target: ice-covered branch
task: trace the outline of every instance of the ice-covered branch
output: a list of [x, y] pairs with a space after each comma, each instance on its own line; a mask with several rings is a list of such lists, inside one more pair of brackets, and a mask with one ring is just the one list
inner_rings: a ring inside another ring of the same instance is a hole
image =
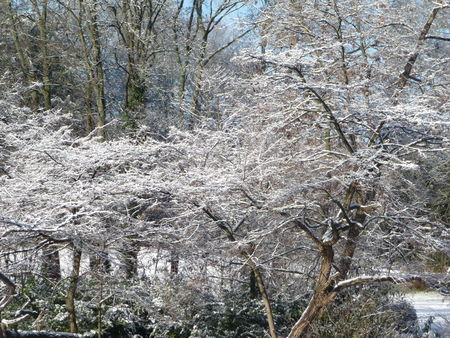
[[338, 283], [333, 287], [333, 291], [337, 292], [349, 287], [365, 283], [369, 283], [388, 282], [395, 284], [400, 284], [409, 282], [418, 281], [423, 282], [424, 280], [419, 276], [407, 276], [403, 277], [385, 276], [360, 276], [345, 280]]

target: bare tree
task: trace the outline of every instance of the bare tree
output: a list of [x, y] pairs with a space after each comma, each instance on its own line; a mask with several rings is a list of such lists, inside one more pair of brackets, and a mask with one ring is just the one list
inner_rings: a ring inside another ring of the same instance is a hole
[[162, 18], [161, 14], [167, 6], [167, 1], [139, 0], [141, 1], [125, 1], [114, 3], [110, 6], [114, 19], [114, 27], [123, 46], [123, 50], [126, 56], [126, 67], [122, 67], [125, 71], [126, 75], [125, 90], [124, 115], [124, 120], [131, 126], [136, 127], [131, 115], [145, 103], [147, 92], [148, 82], [146, 78], [157, 53], [161, 52], [158, 39], [158, 35], [162, 29], [158, 27]]
[[[246, 5], [243, 1], [212, 1], [194, 0], [189, 6], [184, 0], [178, 2], [177, 10], [174, 16], [173, 27], [176, 55], [179, 68], [178, 95], [180, 107], [180, 120], [183, 120], [185, 109], [183, 108], [188, 90], [188, 80], [191, 76], [192, 86], [192, 98], [188, 110], [191, 115], [190, 120], [201, 113], [201, 88], [203, 80], [203, 75], [206, 67], [214, 57], [231, 46], [249, 33], [251, 29], [245, 29], [237, 34], [225, 44], [220, 46], [216, 46], [212, 43], [213, 35], [227, 19], [240, 10]], [[183, 15], [186, 9], [188, 9], [187, 16]]]
[[[244, 50], [232, 61], [236, 71], [223, 74], [217, 100], [222, 123], [213, 123], [208, 117], [199, 119], [199, 124], [188, 130], [171, 129], [163, 138], [141, 129], [137, 137], [97, 138], [93, 129], [83, 138], [73, 128], [79, 122], [70, 115], [48, 111], [33, 115], [29, 109], [17, 107], [16, 94], [0, 96], [3, 115], [0, 119], [0, 258], [8, 261], [4, 271], [40, 277], [43, 265], [38, 255], [55, 253], [68, 244], [74, 252], [68, 271], [68, 287], [62, 293], [70, 331], [82, 331], [77, 316], [83, 295], [95, 306], [97, 335], [103, 333], [106, 316], [118, 305], [129, 305], [172, 323], [188, 311], [187, 305], [218, 296], [225, 285], [245, 284], [251, 270], [252, 297], [257, 286], [270, 337], [307, 335], [311, 324], [319, 319], [344, 291], [359, 285], [379, 282], [402, 283], [428, 279], [418, 271], [422, 256], [411, 258], [413, 251], [426, 256], [437, 250], [447, 253], [450, 236], [441, 195], [446, 177], [436, 168], [448, 164], [448, 106], [446, 24], [442, 14], [449, 10], [447, 4], [419, 2], [348, 0], [344, 1], [268, 2], [258, 17], [259, 32], [265, 46]], [[76, 46], [81, 56], [80, 74], [86, 75], [88, 99], [101, 137], [105, 127], [115, 128], [116, 120], [106, 124], [105, 79], [106, 37], [102, 19], [113, 19], [115, 32], [122, 32], [132, 87], [146, 71], [138, 63], [157, 62], [149, 24], [159, 17], [147, 7], [126, 7], [134, 3], [114, 3], [115, 7], [103, 12], [99, 2], [59, 2], [74, 21]], [[191, 6], [175, 7], [174, 34], [178, 40], [182, 99], [200, 103], [200, 90], [210, 82], [205, 66], [220, 50], [209, 45], [213, 27], [242, 3], [220, 2], [217, 8], [200, 1]], [[278, 327], [274, 298], [281, 294], [308, 301], [292, 328]], [[172, 306], [163, 306], [158, 292], [165, 288], [174, 300]], [[90, 273], [82, 274], [81, 254], [91, 256]], [[15, 292], [10, 283], [2, 279], [7, 291], [6, 303]], [[439, 182], [439, 195], [431, 183]], [[131, 16], [129, 24], [121, 19], [127, 15]]]

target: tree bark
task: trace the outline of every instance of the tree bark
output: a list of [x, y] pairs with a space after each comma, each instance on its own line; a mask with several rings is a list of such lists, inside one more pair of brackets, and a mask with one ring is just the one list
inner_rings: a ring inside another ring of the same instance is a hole
[[130, 243], [126, 244], [128, 246], [122, 251], [123, 257], [123, 262], [124, 268], [123, 270], [127, 279], [131, 279], [136, 277], [137, 276], [138, 266], [138, 256], [140, 248], [138, 244], [137, 243], [133, 243], [133, 239], [129, 239]]
[[69, 329], [71, 333], [77, 333], [78, 329], [76, 313], [75, 302], [76, 292], [78, 284], [79, 276], [81, 261], [81, 255], [82, 253], [80, 249], [74, 248], [73, 253], [73, 261], [72, 274], [71, 272], [69, 287], [67, 291], [66, 300], [66, 305], [69, 316], [68, 315], [69, 325]]
[[[276, 338], [278, 337], [275, 326], [272, 308], [271, 307], [270, 299], [267, 293], [261, 273], [259, 269], [252, 259], [249, 263], [255, 277], [258, 287], [260, 293], [264, 304], [266, 314], [269, 327], [270, 334], [272, 338]], [[250, 257], [247, 258], [250, 259]], [[243, 255], [246, 256], [248, 255]]]
[[104, 128], [106, 121], [105, 85], [104, 80], [104, 71], [103, 66], [102, 51], [100, 43], [100, 34], [98, 26], [98, 17], [96, 11], [97, 11], [95, 2], [92, 9], [85, 8], [83, 0], [79, 0], [79, 7], [88, 14], [88, 32], [92, 48], [92, 57], [94, 80], [93, 86], [96, 97], [97, 115], [96, 122], [96, 126], [98, 129], [97, 134], [105, 140], [106, 134]]
[[407, 82], [407, 81], [411, 76], [412, 69], [418, 57], [420, 51], [426, 39], [426, 37], [430, 29], [432, 24], [436, 17], [440, 9], [444, 7], [435, 7], [431, 12], [427, 20], [427, 21], [423, 27], [418, 39], [414, 52], [410, 55], [406, 64], [403, 72], [400, 77], [399, 84], [400, 89], [403, 89]]
[[47, 22], [47, 16], [48, 4], [47, 0], [46, 0], [40, 5], [35, 1], [31, 1], [33, 6], [34, 11], [37, 18], [37, 22], [39, 30], [39, 34], [38, 45], [40, 50], [41, 58], [42, 76], [43, 86], [41, 91], [44, 99], [44, 105], [45, 109], [52, 109], [51, 98], [51, 91], [50, 68], [50, 61], [48, 53], [48, 45]]
[[331, 304], [335, 297], [336, 293], [330, 293], [324, 290], [316, 290], [316, 291], [313, 297], [310, 301], [307, 307], [303, 313], [301, 317], [292, 328], [287, 338], [296, 338], [306, 334], [307, 331], [311, 322], [318, 317], [320, 317], [320, 315], [326, 307]]
[[253, 270], [250, 270], [249, 285], [249, 290], [250, 298], [252, 299], [256, 299], [258, 296], [258, 287], [256, 278], [255, 274]]
[[[27, 57], [19, 37], [19, 33], [17, 27], [17, 20], [14, 14], [12, 7], [12, 1], [10, 0], [7, 5], [8, 9], [8, 18], [10, 22], [14, 43], [19, 62], [20, 67], [27, 85], [32, 85], [36, 80], [31, 71], [30, 67], [31, 61]], [[30, 94], [31, 102], [31, 107], [33, 110], [37, 110], [39, 106], [39, 100], [37, 91], [33, 89]]]
[[178, 254], [175, 250], [171, 250], [170, 255], [170, 270], [172, 277], [175, 277], [179, 272], [179, 256]]
[[48, 246], [43, 249], [42, 262], [41, 271], [44, 277], [52, 281], [59, 281], [61, 278], [61, 271], [59, 255], [59, 251], [52, 246]]
[[85, 70], [87, 74], [88, 80], [86, 84], [85, 90], [86, 95], [85, 99], [86, 115], [86, 129], [87, 135], [94, 130], [96, 125], [94, 115], [91, 106], [93, 102], [94, 87], [95, 85], [96, 79], [95, 79], [93, 67], [90, 60], [90, 54], [88, 46], [83, 28], [83, 20], [84, 8], [82, 8], [82, 1], [80, 1], [80, 12], [78, 16], [72, 11], [70, 12], [74, 17], [77, 22], [79, 32], [78, 33], [79, 39], [82, 47]]
[[328, 245], [324, 244], [313, 235], [305, 225], [300, 224], [301, 228], [305, 231], [309, 238], [311, 237], [320, 251], [321, 264], [315, 287], [314, 294], [307, 307], [303, 312], [302, 315], [292, 328], [288, 338], [296, 338], [306, 334], [307, 331], [311, 322], [322, 315], [323, 312], [334, 299], [336, 292], [332, 291], [332, 285], [333, 281], [330, 277], [331, 273], [334, 254], [332, 243]]

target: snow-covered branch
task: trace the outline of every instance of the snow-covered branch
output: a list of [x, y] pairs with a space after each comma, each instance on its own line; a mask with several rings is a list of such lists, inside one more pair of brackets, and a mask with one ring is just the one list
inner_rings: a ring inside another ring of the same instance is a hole
[[423, 278], [419, 276], [406, 276], [402, 277], [392, 276], [360, 276], [338, 282], [333, 288], [333, 291], [338, 292], [346, 288], [357, 285], [365, 283], [369, 283], [388, 282], [395, 284], [401, 284], [415, 281], [424, 282]]

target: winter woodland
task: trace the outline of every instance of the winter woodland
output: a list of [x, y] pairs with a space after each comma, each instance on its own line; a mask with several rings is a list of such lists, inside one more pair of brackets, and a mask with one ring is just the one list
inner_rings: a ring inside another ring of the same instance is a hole
[[413, 287], [448, 292], [450, 257], [449, 57], [450, 5], [444, 0], [273, 0], [257, 1], [233, 0], [0, 0], [0, 292], [0, 336], [34, 337], [32, 331], [42, 331], [42, 337], [71, 337], [78, 333], [91, 337], [389, 337], [421, 335], [413, 311], [400, 294]]

